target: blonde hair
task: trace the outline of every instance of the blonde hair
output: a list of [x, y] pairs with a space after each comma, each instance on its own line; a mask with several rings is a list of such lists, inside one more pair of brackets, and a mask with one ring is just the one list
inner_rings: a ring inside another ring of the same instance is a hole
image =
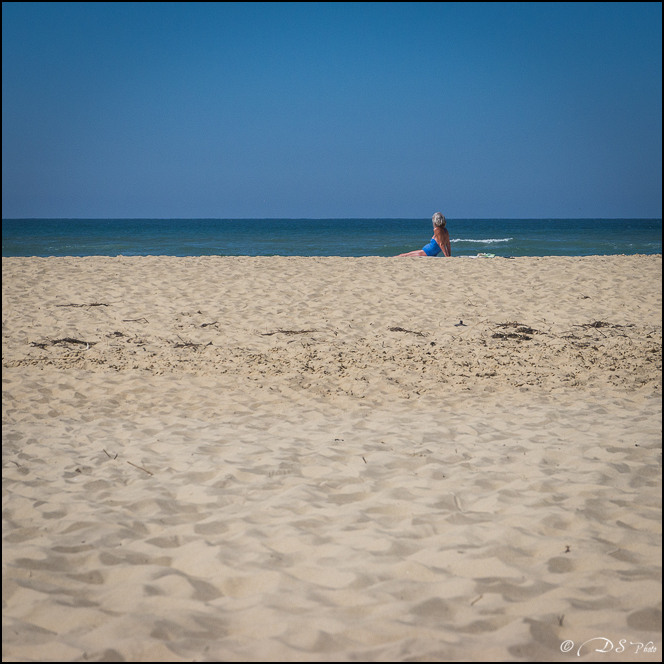
[[439, 212], [437, 212], [433, 215], [432, 220], [433, 224], [435, 227], [444, 228], [446, 225], [446, 220], [443, 214]]

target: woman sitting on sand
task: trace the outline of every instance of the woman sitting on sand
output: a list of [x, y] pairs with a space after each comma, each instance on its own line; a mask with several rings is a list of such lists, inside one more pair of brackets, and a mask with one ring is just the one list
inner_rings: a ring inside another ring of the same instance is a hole
[[449, 233], [446, 228], [446, 219], [442, 213], [437, 212], [432, 216], [433, 228], [433, 236], [428, 244], [421, 249], [401, 254], [397, 256], [436, 256], [442, 251], [445, 257], [451, 257], [451, 247]]

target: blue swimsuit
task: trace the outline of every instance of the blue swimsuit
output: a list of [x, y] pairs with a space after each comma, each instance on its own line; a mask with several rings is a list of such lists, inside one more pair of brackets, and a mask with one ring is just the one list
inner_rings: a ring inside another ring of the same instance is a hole
[[441, 248], [436, 241], [434, 237], [432, 237], [430, 242], [425, 246], [424, 245], [423, 250], [427, 256], [436, 256], [442, 251]]

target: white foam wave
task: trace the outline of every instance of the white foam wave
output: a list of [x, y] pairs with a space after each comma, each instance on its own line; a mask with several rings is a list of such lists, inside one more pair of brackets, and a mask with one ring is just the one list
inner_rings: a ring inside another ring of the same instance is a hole
[[451, 243], [462, 242], [473, 243], [477, 243], [488, 244], [502, 242], [509, 242], [514, 238], [499, 238], [477, 239], [470, 239], [458, 238], [453, 240], [452, 238]]

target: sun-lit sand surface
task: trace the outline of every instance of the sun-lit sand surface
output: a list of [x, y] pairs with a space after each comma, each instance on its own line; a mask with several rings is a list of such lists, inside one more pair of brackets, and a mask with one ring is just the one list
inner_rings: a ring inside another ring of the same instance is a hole
[[167, 257], [3, 258], [3, 661], [661, 661], [661, 256], [495, 259]]

